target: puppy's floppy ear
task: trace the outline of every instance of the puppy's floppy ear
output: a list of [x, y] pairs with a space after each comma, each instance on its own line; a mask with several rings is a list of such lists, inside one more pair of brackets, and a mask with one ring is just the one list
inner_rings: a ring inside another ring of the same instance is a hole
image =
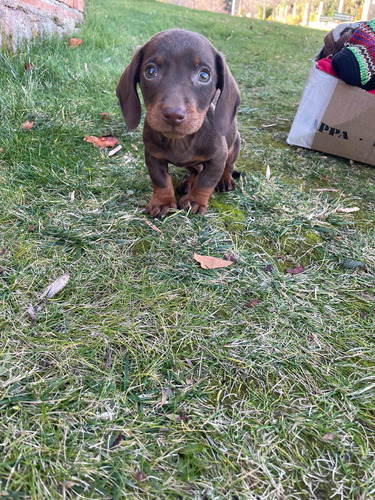
[[218, 53], [216, 55], [217, 85], [217, 89], [220, 89], [220, 95], [217, 102], [214, 115], [214, 124], [216, 129], [223, 135], [225, 135], [231, 123], [234, 119], [240, 102], [240, 95], [238, 87], [228, 67], [222, 54]]
[[127, 126], [130, 130], [134, 130], [139, 124], [141, 117], [141, 105], [137, 90], [137, 84], [140, 80], [140, 70], [143, 58], [143, 47], [139, 47], [136, 51], [131, 61], [122, 74], [116, 89], [116, 94], [118, 98], [124, 119]]

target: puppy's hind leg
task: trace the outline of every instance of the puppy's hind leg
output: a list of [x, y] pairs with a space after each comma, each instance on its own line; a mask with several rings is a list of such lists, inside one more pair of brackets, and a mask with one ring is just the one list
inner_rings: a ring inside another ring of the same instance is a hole
[[241, 175], [238, 172], [234, 170], [235, 163], [238, 157], [240, 149], [240, 145], [241, 141], [239, 133], [237, 132], [236, 138], [233, 144], [229, 150], [224, 171], [221, 178], [218, 183], [216, 189], [221, 192], [230, 191], [235, 189], [236, 185], [235, 180], [234, 182], [233, 177], [237, 178]]

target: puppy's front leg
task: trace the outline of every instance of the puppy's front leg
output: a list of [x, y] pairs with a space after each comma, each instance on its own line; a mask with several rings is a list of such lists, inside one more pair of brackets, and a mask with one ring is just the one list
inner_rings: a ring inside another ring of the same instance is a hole
[[179, 206], [184, 209], [190, 209], [192, 213], [197, 213], [204, 215], [206, 212], [209, 200], [224, 171], [225, 165], [225, 156], [205, 161], [203, 170], [195, 177], [192, 187], [188, 194], [181, 198]]
[[145, 152], [145, 159], [147, 168], [153, 184], [153, 195], [145, 210], [149, 214], [153, 217], [164, 216], [172, 209], [177, 208], [172, 180], [168, 172], [168, 162], [156, 158]]

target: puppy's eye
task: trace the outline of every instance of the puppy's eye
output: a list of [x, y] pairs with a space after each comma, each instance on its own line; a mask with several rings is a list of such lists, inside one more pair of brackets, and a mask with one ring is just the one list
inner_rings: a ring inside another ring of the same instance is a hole
[[200, 82], [205, 83], [209, 82], [210, 78], [210, 72], [209, 74], [208, 70], [201, 70], [198, 75], [198, 78]]
[[147, 79], [151, 79], [155, 78], [158, 74], [156, 69], [154, 66], [150, 65], [145, 68], [144, 74]]

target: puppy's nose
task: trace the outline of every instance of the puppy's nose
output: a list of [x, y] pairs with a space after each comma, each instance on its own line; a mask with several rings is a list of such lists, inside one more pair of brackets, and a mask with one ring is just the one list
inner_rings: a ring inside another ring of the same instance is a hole
[[184, 108], [178, 107], [167, 107], [163, 109], [163, 117], [167, 124], [174, 126], [181, 124], [185, 119], [186, 117], [186, 111]]

